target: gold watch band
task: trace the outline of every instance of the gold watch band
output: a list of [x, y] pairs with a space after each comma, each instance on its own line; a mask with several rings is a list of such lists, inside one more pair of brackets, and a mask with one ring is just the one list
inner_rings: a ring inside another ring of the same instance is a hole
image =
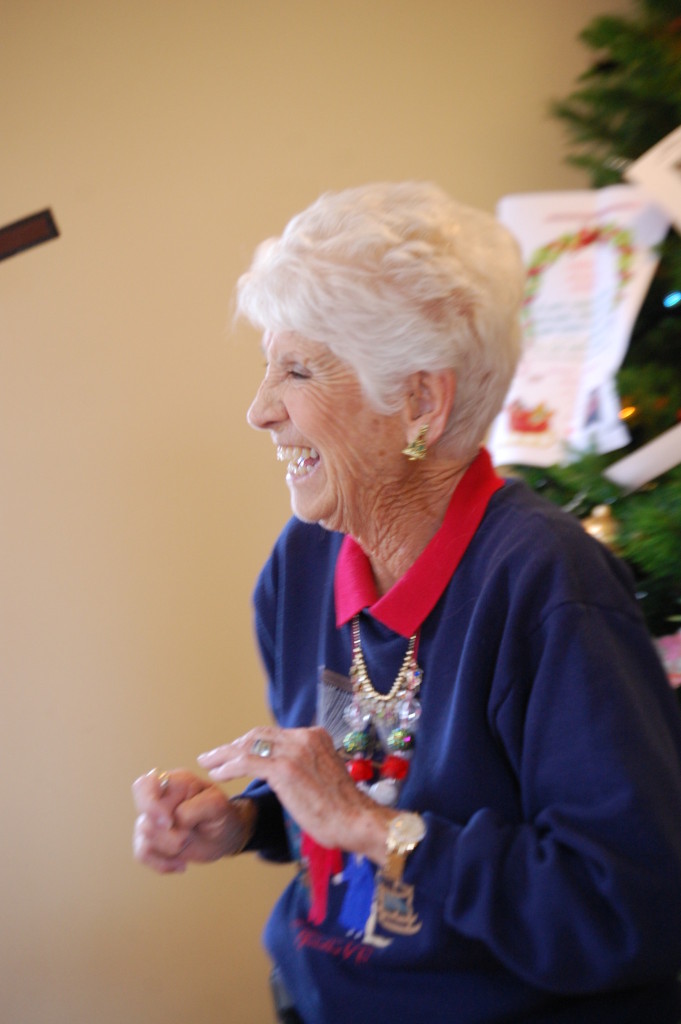
[[383, 871], [384, 876], [392, 882], [399, 883], [403, 875], [408, 854], [412, 852], [424, 837], [426, 832], [425, 820], [417, 813], [404, 811], [400, 813], [391, 820], [386, 841], [386, 859]]
[[387, 853], [387, 859], [383, 871], [384, 876], [392, 882], [401, 882], [404, 872], [408, 851], [401, 852], [393, 851]]

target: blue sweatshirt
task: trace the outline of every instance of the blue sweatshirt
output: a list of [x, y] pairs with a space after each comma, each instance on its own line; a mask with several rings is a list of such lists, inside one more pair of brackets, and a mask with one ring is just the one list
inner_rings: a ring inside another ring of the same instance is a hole
[[[398, 805], [423, 814], [427, 835], [407, 860], [403, 881], [412, 888], [416, 928], [409, 934], [347, 928], [348, 872], [339, 873], [330, 883], [325, 919], [311, 923], [309, 888], [303, 871], [284, 891], [268, 922], [264, 939], [306, 1024], [354, 1020], [383, 1024], [453, 1021], [457, 1024], [525, 1024], [554, 1021], [677, 1024], [681, 1016], [675, 977], [681, 965], [681, 717], [635, 601], [626, 567], [561, 511], [541, 500], [520, 481], [508, 481], [484, 500], [438, 596], [428, 581], [442, 573], [442, 546], [432, 542], [392, 611], [367, 590], [360, 614], [363, 651], [375, 689], [388, 691], [404, 655], [410, 590], [420, 634], [418, 660], [423, 672], [418, 740]], [[254, 597], [257, 635], [268, 676], [271, 708], [280, 726], [300, 726], [322, 721], [338, 742], [338, 717], [333, 714], [333, 682], [347, 676], [352, 656], [348, 616], [370, 583], [337, 578], [349, 539], [294, 519], [285, 527], [258, 581]], [[261, 805], [253, 847], [271, 860], [296, 856], [295, 829], [267, 787], [255, 782], [249, 792]], [[469, 507], [491, 472], [485, 452], [466, 489], [457, 489], [446, 531], [455, 536], [463, 499]]]

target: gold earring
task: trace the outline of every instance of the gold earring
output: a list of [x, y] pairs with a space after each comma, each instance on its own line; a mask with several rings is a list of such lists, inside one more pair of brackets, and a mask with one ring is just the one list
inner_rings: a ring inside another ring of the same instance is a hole
[[420, 427], [417, 435], [401, 452], [411, 461], [420, 461], [425, 459], [427, 454], [427, 447], [425, 441], [429, 425], [425, 424]]

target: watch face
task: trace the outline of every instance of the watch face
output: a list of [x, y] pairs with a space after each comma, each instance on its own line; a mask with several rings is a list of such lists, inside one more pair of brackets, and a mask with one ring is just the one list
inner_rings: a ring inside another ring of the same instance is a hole
[[402, 813], [390, 823], [389, 844], [393, 850], [402, 851], [412, 850], [424, 837], [426, 829], [425, 823], [419, 814], [411, 813]]

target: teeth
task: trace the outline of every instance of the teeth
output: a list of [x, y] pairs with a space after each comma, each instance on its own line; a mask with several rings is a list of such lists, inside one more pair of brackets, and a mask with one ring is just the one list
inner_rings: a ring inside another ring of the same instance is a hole
[[278, 446], [276, 454], [277, 461], [284, 462], [288, 462], [287, 473], [294, 476], [300, 476], [310, 472], [313, 466], [307, 464], [309, 459], [315, 461], [319, 458], [318, 452], [314, 448], [286, 446]]

